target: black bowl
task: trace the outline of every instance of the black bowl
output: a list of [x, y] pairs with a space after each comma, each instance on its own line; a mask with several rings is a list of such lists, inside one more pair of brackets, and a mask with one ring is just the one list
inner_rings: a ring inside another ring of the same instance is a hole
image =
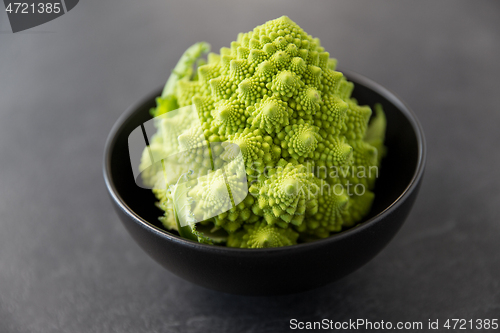
[[132, 130], [150, 119], [149, 109], [155, 105], [155, 97], [160, 96], [160, 90], [155, 91], [123, 114], [113, 127], [106, 143], [103, 169], [105, 182], [115, 208], [121, 220], [130, 234], [149, 255], [166, 268], [175, 274], [201, 286], [229, 293], [252, 295], [268, 295], [300, 292], [325, 285], [352, 272], [365, 264], [384, 248], [403, 224], [415, 200], [423, 174], [425, 161], [425, 144], [423, 131], [413, 112], [395, 95], [376, 83], [355, 73], [344, 72], [348, 79], [356, 84], [353, 95], [361, 105], [382, 104], [387, 118], [386, 144], [389, 153], [382, 163], [375, 190], [376, 197], [370, 213], [363, 222], [350, 229], [322, 240], [280, 248], [260, 249], [239, 249], [200, 244], [180, 237], [163, 229], [157, 218], [162, 214], [154, 205], [155, 199], [150, 190], [140, 188], [135, 183], [128, 152], [128, 137]]

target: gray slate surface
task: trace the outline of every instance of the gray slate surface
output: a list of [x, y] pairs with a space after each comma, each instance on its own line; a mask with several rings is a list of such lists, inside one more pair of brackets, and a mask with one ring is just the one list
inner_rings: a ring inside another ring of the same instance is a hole
[[[496, 1], [219, 1], [182, 1], [83, 0], [68, 14], [24, 33], [12, 34], [4, 11], [0, 13], [0, 332], [287, 332], [291, 317], [306, 321], [328, 319], [339, 321], [361, 318], [377, 321], [422, 321], [453, 318], [500, 318], [500, 154], [499, 150], [500, 2]], [[309, 33], [320, 38], [325, 48], [339, 60], [340, 67], [357, 71], [397, 92], [414, 110], [423, 124], [428, 144], [428, 163], [425, 179], [413, 211], [399, 234], [379, 256], [352, 275], [319, 290], [290, 296], [251, 298], [228, 295], [204, 289], [178, 278], [152, 261], [130, 238], [112, 210], [100, 172], [104, 143], [112, 124], [128, 106], [164, 82], [184, 49], [196, 41], [206, 40], [217, 50], [234, 40], [237, 32], [251, 30], [254, 26], [284, 14], [288, 15]]]

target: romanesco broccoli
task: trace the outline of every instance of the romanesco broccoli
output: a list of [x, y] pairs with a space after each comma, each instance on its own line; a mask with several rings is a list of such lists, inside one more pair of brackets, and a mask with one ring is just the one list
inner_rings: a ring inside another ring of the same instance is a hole
[[[240, 33], [230, 47], [221, 49], [219, 54], [209, 53], [207, 62], [196, 60], [210, 49], [207, 43], [197, 43], [187, 50], [175, 68], [151, 114], [160, 119], [157, 123], [158, 132], [152, 138], [148, 151], [143, 153], [143, 163], [147, 164], [148, 155], [161, 150], [165, 157], [175, 153], [177, 162], [199, 172], [186, 178], [186, 185], [178, 182], [183, 167], [164, 161], [142, 172], [144, 183], [155, 187], [154, 192], [158, 200], [157, 205], [166, 213], [160, 219], [168, 230], [176, 229], [183, 235], [185, 228], [179, 228], [174, 193], [184, 194], [182, 213], [192, 219], [190, 238], [206, 243], [225, 244], [230, 247], [253, 248], [285, 246], [308, 240], [327, 237], [359, 222], [369, 211], [374, 198], [373, 189], [381, 159], [384, 153], [385, 117], [380, 106], [376, 106], [376, 114], [369, 126], [371, 107], [359, 105], [351, 96], [354, 85], [335, 69], [336, 63], [324, 49], [317, 38], [313, 38], [287, 17], [283, 16], [259, 26], [247, 33]], [[190, 105], [195, 108], [196, 113], [170, 112]], [[243, 160], [236, 164], [239, 155]]]

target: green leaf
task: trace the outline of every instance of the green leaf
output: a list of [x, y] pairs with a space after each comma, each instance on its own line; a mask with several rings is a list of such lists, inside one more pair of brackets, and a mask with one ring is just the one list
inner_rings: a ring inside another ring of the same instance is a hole
[[209, 44], [205, 42], [200, 42], [193, 45], [186, 50], [179, 60], [177, 64], [173, 70], [166, 84], [162, 93], [162, 97], [173, 96], [175, 95], [175, 89], [178, 81], [185, 77], [191, 76], [193, 69], [192, 70], [193, 65], [202, 54], [209, 52], [210, 48]]

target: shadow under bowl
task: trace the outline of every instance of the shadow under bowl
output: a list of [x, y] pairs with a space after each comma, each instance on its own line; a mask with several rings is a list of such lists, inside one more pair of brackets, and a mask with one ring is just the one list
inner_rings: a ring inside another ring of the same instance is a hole
[[423, 131], [413, 112], [395, 95], [378, 84], [358, 74], [344, 71], [347, 78], [356, 85], [352, 96], [362, 105], [382, 104], [387, 120], [386, 145], [388, 149], [388, 155], [383, 159], [375, 189], [375, 198], [370, 214], [360, 223], [352, 228], [318, 241], [285, 247], [262, 249], [240, 249], [201, 244], [182, 238], [163, 229], [158, 219], [163, 213], [153, 205], [156, 200], [151, 190], [140, 188], [135, 183], [128, 151], [128, 136], [134, 129], [150, 119], [149, 109], [155, 106], [155, 98], [161, 94], [159, 89], [127, 110], [114, 125], [106, 143], [103, 169], [105, 182], [115, 208], [122, 222], [135, 241], [155, 260], [173, 273], [194, 283], [208, 288], [230, 293], [249, 295], [269, 295], [301, 292], [325, 285], [347, 275], [364, 265], [382, 250], [394, 236], [404, 222], [416, 198], [423, 174], [425, 162], [425, 143]]

